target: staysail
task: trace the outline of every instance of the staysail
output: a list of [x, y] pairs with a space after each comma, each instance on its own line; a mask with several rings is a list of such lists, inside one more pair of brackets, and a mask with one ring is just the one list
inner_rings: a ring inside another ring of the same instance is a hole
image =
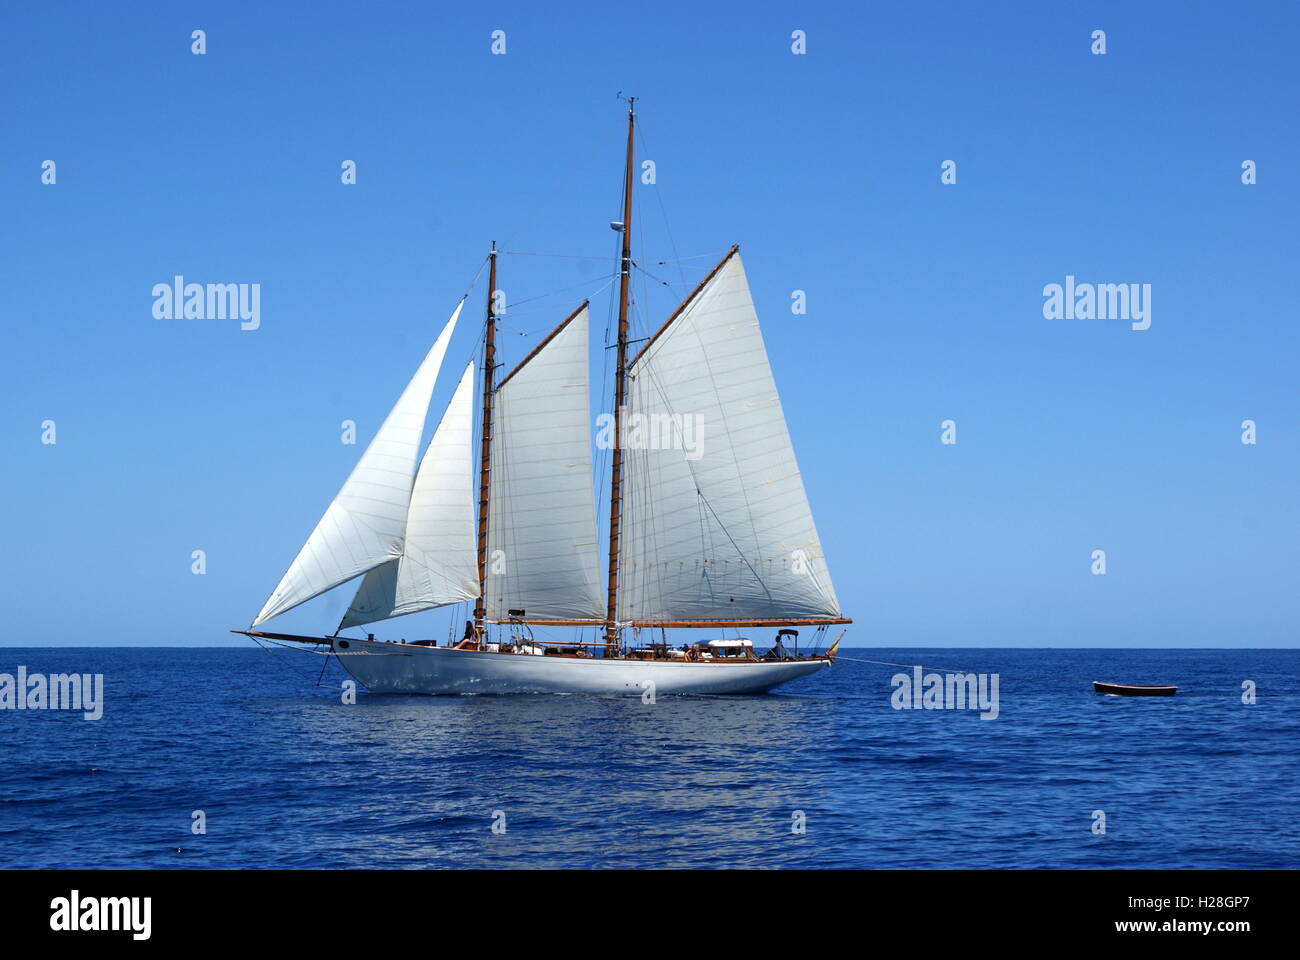
[[473, 413], [474, 364], [471, 360], [422, 459], [416, 475], [407, 517], [404, 552], [399, 559], [389, 560], [367, 573], [340, 625], [341, 629], [475, 599], [478, 593], [475, 534], [472, 516], [474, 495], [471, 440]]
[[490, 510], [486, 572], [487, 616], [497, 620], [507, 619], [510, 610], [524, 610], [528, 620], [545, 619], [596, 621], [604, 619], [598, 570], [589, 409], [588, 311], [585, 302], [500, 383], [495, 393], [491, 441]]
[[623, 415], [623, 513], [620, 550], [619, 620], [636, 624], [665, 624], [692, 621], [817, 621], [841, 616], [794, 454], [739, 253], [734, 248], [680, 311], [646, 344], [628, 367], [627, 405]]
[[254, 626], [283, 613], [360, 574], [401, 556], [413, 477], [431, 394], [462, 305], [462, 300], [329, 507], [253, 623]]

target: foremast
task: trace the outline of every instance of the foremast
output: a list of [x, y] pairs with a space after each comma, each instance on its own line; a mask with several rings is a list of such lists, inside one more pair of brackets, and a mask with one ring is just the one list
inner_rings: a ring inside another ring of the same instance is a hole
[[480, 457], [480, 473], [477, 534], [477, 565], [479, 593], [474, 610], [474, 641], [481, 644], [484, 639], [486, 612], [486, 569], [489, 516], [489, 495], [494, 388], [496, 315], [495, 310], [497, 249], [493, 240], [489, 257], [489, 277], [486, 312], [483, 371], [483, 388]]
[[605, 627], [606, 656], [618, 655], [620, 645], [620, 631], [617, 623], [622, 479], [622, 417], [626, 396], [626, 371], [629, 321], [628, 317], [631, 273], [631, 230], [634, 151], [635, 96], [629, 99], [623, 215], [621, 226], [622, 245], [621, 250], [614, 406], [614, 434], [611, 464], [610, 522], [607, 609]]

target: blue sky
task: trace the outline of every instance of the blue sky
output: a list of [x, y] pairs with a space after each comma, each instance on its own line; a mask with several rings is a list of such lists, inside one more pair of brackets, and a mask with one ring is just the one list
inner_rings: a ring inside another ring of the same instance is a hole
[[[503, 255], [500, 284], [517, 303], [503, 330], [504, 362], [512, 364], [612, 270], [626, 92], [640, 96], [641, 154], [657, 163], [657, 184], [636, 187], [638, 259], [671, 285], [638, 290], [638, 323], [652, 329], [731, 242], [741, 245], [801, 467], [854, 646], [1295, 646], [1300, 613], [1300, 400], [1295, 302], [1300, 11], [1295, 3], [903, 3], [701, 4], [322, 4], [7, 4], [3, 13], [0, 276], [4, 282], [2, 555], [8, 644], [228, 643], [226, 629], [250, 622], [361, 451], [339, 443], [339, 422], [354, 418], [365, 444], [495, 240], [507, 250], [608, 259]], [[247, 333], [231, 320], [155, 320], [151, 288], [179, 274], [198, 282], [260, 282], [262, 328]], [[1044, 320], [1042, 287], [1065, 279], [1152, 284], [1152, 327], [1136, 332], [1123, 320]], [[481, 285], [454, 340], [432, 407], [436, 419], [472, 350], [482, 308]], [[275, 622], [288, 631], [331, 629], [348, 597], [324, 597]], [[380, 636], [446, 635], [446, 613], [398, 620]], [[592, 306], [598, 333], [610, 311], [608, 290]], [[941, 420], [957, 421], [957, 445], [939, 443]], [[207, 551], [207, 575], [191, 575], [191, 550]], [[357, 185], [339, 184], [342, 161], [357, 161]], [[807, 291], [808, 315], [791, 315], [793, 289]], [[206, 30], [207, 54], [191, 54], [191, 30]], [[1107, 54], [1090, 54], [1092, 30], [1106, 30]], [[1245, 418], [1258, 423], [1258, 444], [1239, 442]], [[1107, 575], [1090, 574], [1094, 549], [1107, 551]], [[790, 53], [792, 30], [806, 30], [807, 54]], [[506, 31], [507, 55], [489, 53], [494, 29]], [[940, 184], [942, 161], [957, 162], [957, 184]], [[57, 422], [57, 445], [40, 443], [43, 420]], [[1256, 161], [1258, 184], [1241, 184], [1242, 161]], [[57, 184], [40, 183], [44, 160], [57, 162]]]

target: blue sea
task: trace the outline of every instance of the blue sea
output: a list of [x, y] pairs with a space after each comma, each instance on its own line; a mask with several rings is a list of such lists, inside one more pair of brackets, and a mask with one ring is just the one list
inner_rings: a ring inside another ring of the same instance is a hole
[[[344, 704], [338, 661], [293, 650], [234, 648], [2, 648], [0, 672], [104, 674], [103, 719], [56, 711], [0, 711], [0, 866], [37, 868], [376, 868], [471, 867], [764, 868], [1294, 868], [1300, 865], [1300, 650], [1195, 650], [855, 649], [842, 656], [999, 674], [999, 716], [985, 721], [976, 710], [900, 710], [892, 705], [894, 667], [847, 660], [772, 694], [748, 697], [659, 697], [656, 703], [577, 696], [431, 698], [361, 695]], [[1180, 685], [1176, 697], [1139, 699], [1096, 696], [1090, 680]], [[1257, 686], [1257, 703], [1241, 702], [1246, 680]], [[200, 810], [206, 833], [192, 832]]]

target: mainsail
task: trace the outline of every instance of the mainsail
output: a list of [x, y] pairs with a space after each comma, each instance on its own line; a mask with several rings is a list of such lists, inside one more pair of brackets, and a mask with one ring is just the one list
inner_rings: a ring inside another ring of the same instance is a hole
[[588, 367], [588, 311], [585, 302], [500, 383], [495, 392], [491, 440], [490, 507], [486, 578], [487, 614], [490, 619], [505, 620], [511, 610], [524, 610], [528, 619], [604, 620], [598, 568], [591, 448]]
[[704, 283], [630, 363], [623, 426], [624, 470], [618, 620], [640, 625], [711, 621], [818, 621], [841, 616], [797, 465], [739, 254], [735, 247]]
[[354, 577], [401, 556], [413, 478], [429, 403], [440, 366], [463, 304], [462, 300], [331, 504], [255, 620], [254, 626], [281, 614]]
[[471, 360], [426, 451], [416, 475], [407, 517], [404, 552], [400, 558], [383, 563], [366, 574], [340, 625], [340, 629], [475, 599], [478, 593], [473, 519], [473, 461], [471, 443], [473, 412], [474, 365]]

